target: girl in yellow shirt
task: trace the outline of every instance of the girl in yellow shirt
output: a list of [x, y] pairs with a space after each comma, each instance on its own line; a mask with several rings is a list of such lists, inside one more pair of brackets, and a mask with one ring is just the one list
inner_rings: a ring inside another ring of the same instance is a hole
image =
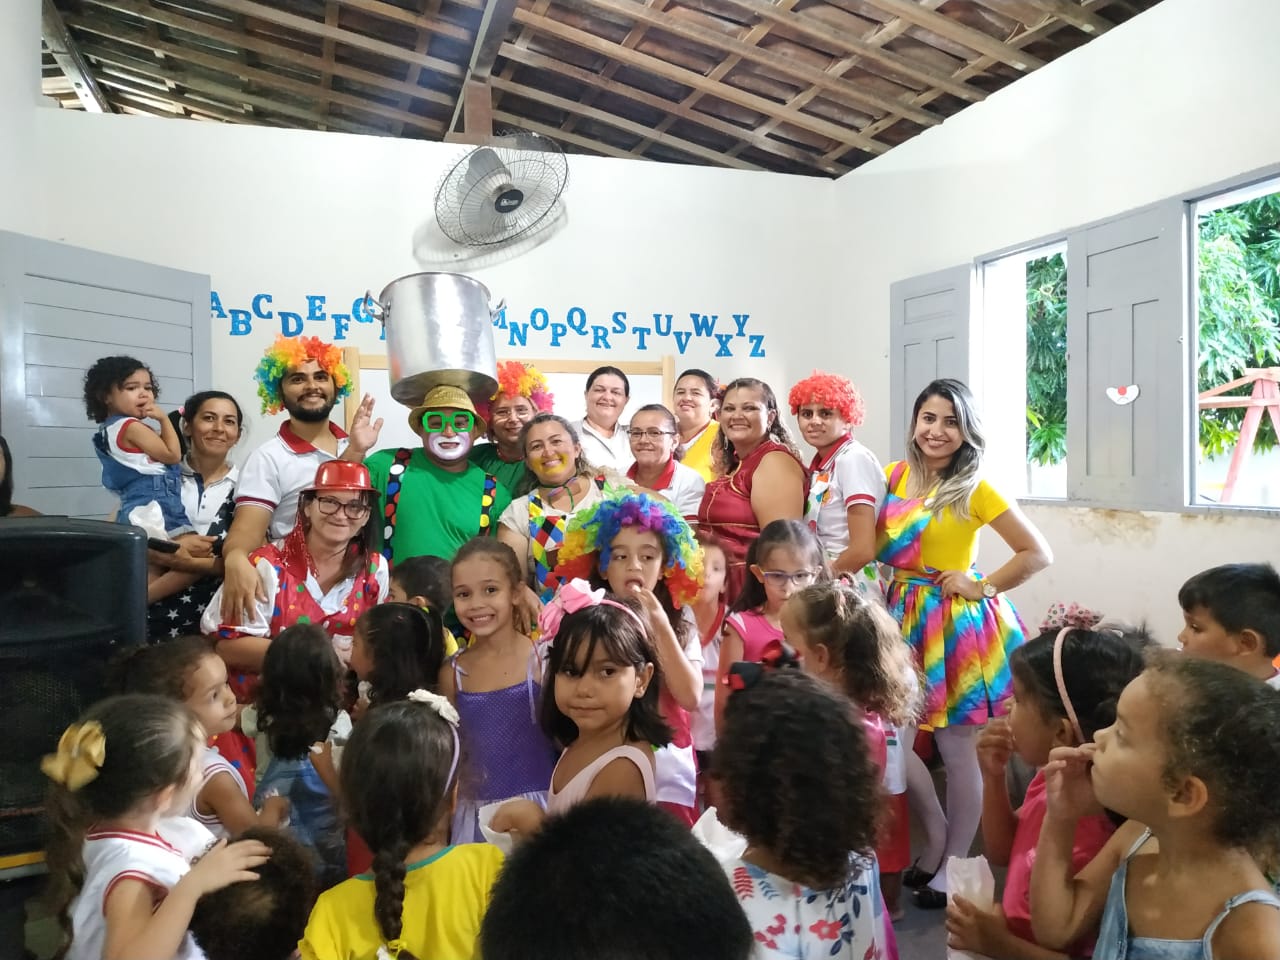
[[445, 697], [417, 689], [406, 699], [372, 707], [357, 725], [344, 754], [341, 769], [342, 791], [350, 822], [374, 854], [371, 872], [350, 878], [320, 896], [299, 946], [302, 960], [372, 960], [376, 957], [397, 960], [469, 960], [477, 955], [477, 937], [492, 886], [502, 863], [502, 853], [490, 844], [448, 845], [449, 828], [455, 797], [459, 746], [456, 711]]

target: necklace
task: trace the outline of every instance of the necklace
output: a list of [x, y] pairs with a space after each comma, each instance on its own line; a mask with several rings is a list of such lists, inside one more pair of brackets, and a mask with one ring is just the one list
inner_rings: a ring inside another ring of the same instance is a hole
[[552, 487], [542, 487], [546, 492], [546, 499], [548, 503], [552, 503], [559, 492], [562, 491], [568, 495], [569, 499], [569, 510], [572, 511], [576, 506], [576, 499], [573, 492], [573, 484], [579, 479], [576, 475], [563, 484]]

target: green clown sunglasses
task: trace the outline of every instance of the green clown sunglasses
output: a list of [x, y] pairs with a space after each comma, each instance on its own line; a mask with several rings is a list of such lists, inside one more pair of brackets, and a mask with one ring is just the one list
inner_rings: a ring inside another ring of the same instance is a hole
[[455, 411], [451, 413], [439, 410], [428, 410], [423, 413], [421, 423], [425, 432], [430, 433], [441, 433], [447, 425], [452, 427], [453, 432], [460, 434], [472, 432], [476, 418], [468, 411]]

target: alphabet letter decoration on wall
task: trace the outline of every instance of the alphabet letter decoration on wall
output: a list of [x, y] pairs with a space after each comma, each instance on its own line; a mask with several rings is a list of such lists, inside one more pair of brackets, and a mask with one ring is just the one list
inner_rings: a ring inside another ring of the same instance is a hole
[[[766, 358], [765, 334], [749, 332], [750, 312], [707, 313], [698, 309], [684, 312], [659, 310], [594, 312], [578, 304], [567, 308], [533, 307], [518, 317], [508, 308], [499, 311], [493, 319], [494, 327], [506, 333], [496, 339], [504, 346], [558, 350], [580, 348], [603, 352], [656, 352], [685, 354], [694, 339], [712, 341], [716, 358]], [[325, 294], [306, 294], [297, 300], [281, 299], [269, 292], [255, 292], [241, 304], [228, 304], [217, 291], [210, 291], [211, 319], [230, 336], [245, 336], [256, 331], [293, 337], [312, 332], [336, 342], [350, 339], [353, 324], [366, 325], [376, 320], [368, 310], [363, 295], [352, 298], [349, 312], [335, 312], [329, 307], [347, 303], [346, 299]], [[727, 332], [720, 320], [722, 314], [732, 318], [733, 332]], [[652, 323], [628, 323], [628, 316], [652, 318]], [[385, 340], [385, 331], [379, 328], [379, 340]], [[321, 323], [326, 327], [323, 331], [314, 328]]]

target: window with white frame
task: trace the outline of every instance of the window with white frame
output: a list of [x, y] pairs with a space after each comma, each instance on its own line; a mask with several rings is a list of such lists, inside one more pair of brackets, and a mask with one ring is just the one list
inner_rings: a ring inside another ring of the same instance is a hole
[[[1187, 194], [1063, 233], [1064, 238], [978, 259], [977, 271], [961, 266], [892, 285], [892, 391], [900, 407], [913, 397], [912, 356], [923, 353], [939, 359], [931, 364], [974, 385], [987, 428], [989, 466], [1018, 495], [1088, 506], [1166, 511], [1208, 506], [1280, 509], [1280, 175], [1208, 194]], [[971, 311], [951, 302], [945, 310], [920, 294], [941, 286], [963, 293], [965, 275], [976, 275]], [[1027, 483], [1018, 491], [1010, 478], [1022, 473]], [[927, 336], [910, 335], [928, 320]]]
[[1065, 241], [1030, 248], [985, 262], [982, 266], [983, 313], [987, 391], [985, 406], [997, 420], [990, 424], [1013, 434], [1025, 473], [1025, 486], [1010, 491], [1034, 498], [1061, 499], [1067, 496], [1067, 266]]
[[1193, 423], [1194, 463], [1193, 504], [1280, 507], [1280, 325], [1280, 179], [1272, 179], [1201, 200], [1195, 204], [1196, 306], [1194, 332], [1197, 409]]

